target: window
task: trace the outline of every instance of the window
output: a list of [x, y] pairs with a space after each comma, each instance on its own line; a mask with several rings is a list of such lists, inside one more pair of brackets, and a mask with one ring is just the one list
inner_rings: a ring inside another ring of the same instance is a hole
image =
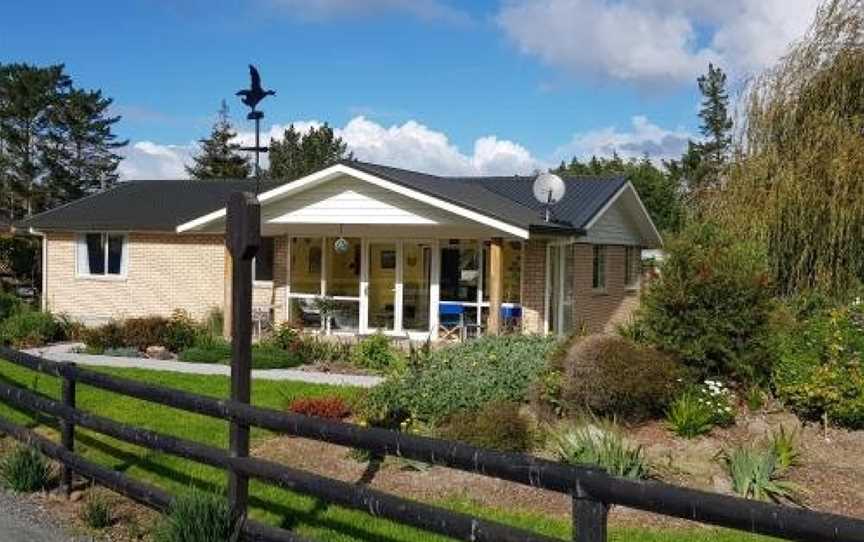
[[477, 303], [478, 291], [481, 271], [477, 243], [472, 241], [451, 240], [448, 245], [441, 247], [440, 278], [440, 300], [445, 301], [452, 301]]
[[322, 245], [323, 241], [321, 237], [311, 238], [305, 238], [293, 237], [291, 241], [290, 289], [292, 294], [308, 294], [321, 295], [321, 274]]
[[639, 284], [641, 273], [641, 251], [639, 247], [627, 246], [629, 247], [625, 247], [625, 286], [629, 288], [636, 288]]
[[273, 281], [275, 244], [275, 238], [271, 237], [263, 237], [261, 240], [261, 245], [255, 258], [254, 269], [254, 281], [267, 282]]
[[593, 245], [593, 278], [592, 287], [596, 290], [605, 290], [606, 286], [606, 277], [605, 273], [606, 267], [606, 247], [602, 245]]
[[76, 259], [77, 273], [82, 276], [125, 276], [127, 255], [127, 244], [126, 236], [122, 234], [106, 233], [88, 233], [78, 237], [77, 244], [77, 255]]

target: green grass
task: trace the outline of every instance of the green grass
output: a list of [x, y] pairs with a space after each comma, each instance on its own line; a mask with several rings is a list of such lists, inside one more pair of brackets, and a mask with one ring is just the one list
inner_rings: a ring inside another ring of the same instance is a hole
[[[303, 364], [303, 359], [295, 353], [267, 345], [253, 345], [252, 350], [252, 369], [280, 369], [296, 367]], [[230, 343], [217, 343], [209, 345], [190, 347], [179, 354], [178, 359], [185, 362], [222, 364], [229, 364], [232, 352]]]
[[[362, 512], [329, 505], [318, 500], [253, 481], [250, 488], [252, 518], [291, 529], [314, 540], [339, 542], [358, 541], [411, 542], [448, 540], [445, 538], [384, 520], [374, 519]], [[173, 493], [179, 493], [193, 487], [218, 492], [224, 491], [226, 480], [225, 472], [185, 460], [148, 450], [80, 429], [76, 433], [76, 451], [89, 459], [141, 480], [158, 485]], [[126, 423], [220, 447], [227, 447], [228, 423], [79, 385], [77, 398], [79, 407]], [[106, 373], [216, 397], [228, 397], [229, 378], [220, 376], [205, 376], [133, 369], [102, 369]], [[293, 398], [336, 394], [350, 400], [359, 392], [355, 389], [291, 382], [253, 381], [253, 403], [260, 406], [280, 409]], [[450, 508], [569, 540], [569, 521], [536, 514], [520, 514], [479, 507], [467, 501], [454, 499], [438, 503]], [[720, 542], [768, 540], [724, 531], [699, 528], [661, 532], [611, 528], [611, 540], [646, 542]], [[55, 378], [37, 374], [0, 360], [0, 380], [31, 389], [55, 398], [59, 396], [59, 382]], [[38, 419], [0, 403], [0, 415], [17, 423], [39, 426], [56, 438], [56, 428], [50, 420]], [[264, 430], [253, 431], [253, 440], [266, 436]]]

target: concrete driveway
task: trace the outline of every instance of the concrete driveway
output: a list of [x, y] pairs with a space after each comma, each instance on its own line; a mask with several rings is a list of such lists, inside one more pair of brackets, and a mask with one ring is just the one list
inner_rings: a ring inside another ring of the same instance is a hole
[[0, 541], [7, 542], [71, 542], [77, 539], [68, 534], [52, 520], [46, 510], [37, 504], [29, 500], [24, 496], [17, 496], [0, 490]]

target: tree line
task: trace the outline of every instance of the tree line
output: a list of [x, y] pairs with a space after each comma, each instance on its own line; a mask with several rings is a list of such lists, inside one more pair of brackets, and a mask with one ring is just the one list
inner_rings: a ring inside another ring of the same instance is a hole
[[102, 91], [79, 88], [62, 65], [40, 67], [27, 64], [0, 64], [0, 215], [11, 220], [20, 219], [112, 186], [118, 179], [117, 168], [121, 158], [116, 152], [129, 142], [119, 139], [114, 132], [114, 126], [121, 118], [111, 114], [112, 99], [103, 95]]

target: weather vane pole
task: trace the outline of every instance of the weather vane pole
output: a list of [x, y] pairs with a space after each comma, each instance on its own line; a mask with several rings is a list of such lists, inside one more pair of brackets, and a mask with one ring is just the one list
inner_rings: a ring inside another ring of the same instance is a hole
[[259, 102], [268, 96], [277, 94], [274, 90], [265, 90], [262, 88], [260, 75], [256, 67], [250, 64], [249, 66], [251, 82], [250, 88], [238, 91], [235, 95], [243, 97], [240, 100], [251, 109], [247, 116], [247, 120], [255, 120], [255, 143], [254, 147], [241, 147], [241, 150], [255, 152], [255, 158], [256, 196], [260, 190], [260, 153], [264, 152], [268, 152], [269, 148], [265, 146], [260, 146], [260, 121], [264, 116], [263, 112], [256, 109]]

